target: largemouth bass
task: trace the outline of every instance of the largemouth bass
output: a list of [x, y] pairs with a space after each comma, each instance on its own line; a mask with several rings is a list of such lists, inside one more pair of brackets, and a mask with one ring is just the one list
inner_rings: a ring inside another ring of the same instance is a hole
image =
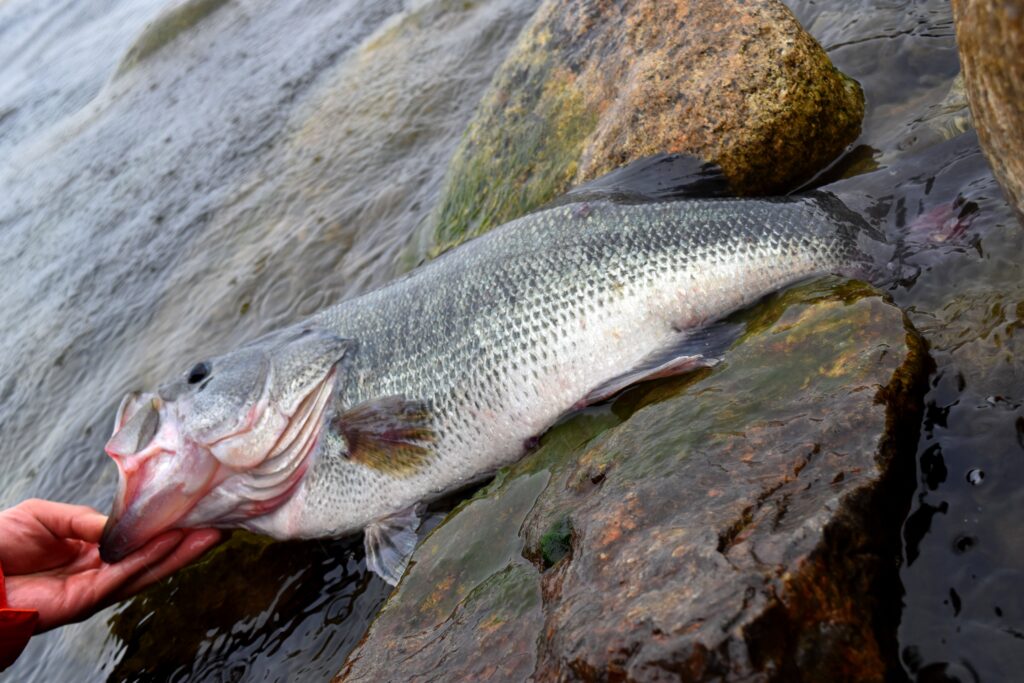
[[115, 561], [171, 527], [241, 527], [279, 539], [338, 536], [364, 530], [369, 567], [393, 585], [399, 580], [416, 540], [419, 504], [467, 484], [524, 455], [526, 444], [572, 408], [599, 401], [639, 381], [715, 363], [738, 332], [716, 321], [784, 286], [822, 273], [867, 278], [878, 263], [879, 235], [835, 198], [825, 193], [784, 199], [706, 199], [633, 205], [602, 201], [572, 202], [525, 216], [464, 244], [385, 287], [327, 309], [301, 323], [255, 340], [228, 354], [200, 360], [149, 394], [130, 394], [122, 403], [107, 450], [120, 467], [120, 486], [101, 546], [104, 559]]

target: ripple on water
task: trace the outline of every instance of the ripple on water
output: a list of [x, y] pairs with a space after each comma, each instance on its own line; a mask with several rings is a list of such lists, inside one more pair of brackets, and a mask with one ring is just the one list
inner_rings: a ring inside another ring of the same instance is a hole
[[[487, 0], [477, 3], [320, 1], [232, 3], [198, 0], [189, 6], [220, 7], [159, 37], [159, 48], [112, 77], [145, 25], [174, 4], [165, 0], [109, 0], [66, 7], [65, 3], [4, 0], [0, 4], [0, 167], [0, 311], [0, 426], [5, 454], [0, 504], [35, 495], [108, 507], [116, 476], [102, 451], [116, 406], [127, 390], [153, 385], [205, 356], [389, 279], [405, 241], [432, 205], [453, 148], [493, 71], [537, 1]], [[167, 582], [174, 599], [159, 603], [143, 596], [113, 614], [115, 637], [108, 639], [105, 616], [37, 638], [9, 675], [24, 681], [144, 677], [150, 669], [175, 679], [248, 678], [329, 677], [364, 628], [384, 590], [345, 554], [346, 573], [312, 570], [275, 601], [242, 591], [229, 592], [244, 609], [238, 614], [215, 594], [200, 593], [186, 573]], [[267, 588], [292, 580], [299, 570], [268, 550]], [[316, 543], [301, 552], [287, 546], [299, 562], [337, 566], [338, 557], [315, 554]], [[244, 587], [237, 572], [224, 582]], [[149, 638], [162, 632], [162, 647]], [[177, 623], [179, 632], [158, 630]]]

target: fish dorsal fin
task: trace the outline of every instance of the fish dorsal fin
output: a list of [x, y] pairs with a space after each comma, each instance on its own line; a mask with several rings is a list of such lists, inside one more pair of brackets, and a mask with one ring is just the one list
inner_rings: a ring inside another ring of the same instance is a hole
[[347, 457], [374, 469], [398, 476], [406, 476], [422, 468], [433, 455], [433, 445], [436, 438], [431, 410], [426, 402], [407, 399], [403, 396], [397, 395], [374, 399], [357, 405], [333, 419], [333, 427], [345, 440], [347, 447]]
[[604, 175], [574, 188], [544, 208], [572, 203], [601, 200], [627, 204], [725, 196], [736, 194], [731, 189], [725, 176], [717, 165], [686, 154], [660, 154], [639, 159]]
[[367, 525], [364, 532], [364, 543], [368, 568], [394, 587], [399, 581], [404, 573], [417, 542], [417, 530], [419, 526], [422, 504], [419, 503], [400, 512]]
[[639, 382], [679, 375], [704, 367], [711, 367], [720, 362], [722, 355], [745, 330], [745, 324], [739, 323], [718, 322], [707, 326], [673, 336], [666, 345], [647, 356], [631, 369], [604, 382], [593, 389], [573, 407], [580, 408], [603, 401]]

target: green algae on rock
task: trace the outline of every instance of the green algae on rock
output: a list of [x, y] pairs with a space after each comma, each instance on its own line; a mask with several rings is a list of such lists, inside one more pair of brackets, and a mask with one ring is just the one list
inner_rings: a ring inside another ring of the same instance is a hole
[[643, 0], [619, 4], [546, 0], [493, 80], [451, 164], [446, 188], [420, 251], [428, 256], [546, 203], [573, 185], [594, 178], [635, 159], [663, 152], [685, 152], [720, 164], [736, 191], [752, 194], [785, 191], [839, 155], [859, 132], [864, 100], [858, 85], [835, 69], [819, 45], [803, 29], [785, 6], [774, 0], [714, 3]]
[[[507, 470], [424, 540], [407, 575], [343, 670], [339, 680], [409, 679], [446, 680], [480, 670], [475, 652], [517, 652], [529, 662], [490, 669], [492, 680], [647, 679], [664, 676], [688, 680], [765, 678], [779, 680], [882, 680], [894, 662], [894, 623], [885, 620], [898, 606], [894, 576], [899, 552], [897, 494], [912, 486], [912, 461], [898, 456], [915, 436], [901, 431], [918, 414], [928, 356], [901, 312], [865, 286], [818, 281], [778, 296], [747, 314], [749, 332], [713, 371], [635, 388], [613, 403], [591, 409], [550, 431], [537, 451]], [[511, 582], [525, 601], [517, 613], [504, 598]], [[482, 628], [481, 605], [495, 605], [494, 628]], [[491, 568], [466, 574], [463, 565]], [[551, 548], [567, 540], [564, 553]]]
[[[413, 668], [422, 666], [435, 670], [445, 680], [524, 680], [531, 673], [536, 656], [535, 638], [522, 638], [521, 625], [540, 619], [541, 598], [534, 567], [523, 558], [519, 528], [550, 479], [548, 473], [542, 471], [509, 480], [500, 498], [476, 498], [459, 507], [462, 511], [436, 532], [438, 542], [417, 552], [413, 560], [420, 570], [407, 576], [398, 590], [411, 599], [387, 602], [375, 623], [388, 624], [377, 635], [389, 657], [418, 652], [422, 654], [409, 671], [397, 672], [388, 667], [374, 668], [360, 663], [362, 653], [358, 649], [347, 665], [351, 671], [350, 680], [410, 680]], [[366, 653], [379, 665], [375, 653]]]

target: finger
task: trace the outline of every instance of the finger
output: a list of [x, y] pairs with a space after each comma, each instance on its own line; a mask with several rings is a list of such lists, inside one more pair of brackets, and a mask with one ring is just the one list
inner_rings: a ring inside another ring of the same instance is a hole
[[179, 530], [172, 530], [163, 533], [147, 543], [145, 546], [129, 555], [115, 564], [105, 564], [97, 571], [94, 585], [98, 602], [105, 601], [107, 597], [116, 592], [123, 586], [131, 582], [135, 576], [149, 566], [157, 564], [174, 551], [184, 537], [184, 533]]
[[32, 499], [21, 504], [26, 510], [56, 537], [62, 539], [77, 539], [95, 543], [99, 541], [107, 519], [105, 515], [87, 506], [62, 503], [36, 499]]
[[189, 530], [179, 545], [159, 563], [148, 567], [143, 570], [129, 582], [118, 590], [116, 596], [119, 601], [137, 593], [152, 584], [159, 581], [198, 558], [221, 540], [222, 534], [219, 530], [213, 529]]

